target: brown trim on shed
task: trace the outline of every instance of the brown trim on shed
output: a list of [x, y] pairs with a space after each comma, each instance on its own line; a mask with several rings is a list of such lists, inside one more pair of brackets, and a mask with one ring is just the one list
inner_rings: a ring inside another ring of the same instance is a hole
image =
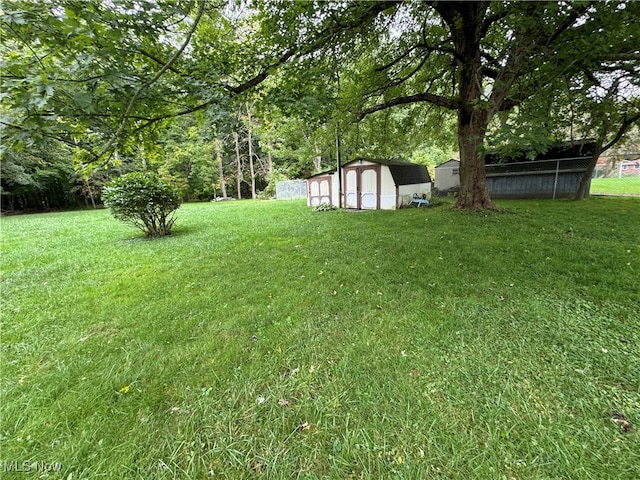
[[375, 193], [376, 199], [376, 210], [380, 209], [382, 181], [381, 178], [381, 164], [374, 164], [372, 165], [360, 165], [344, 167], [343, 170], [343, 192], [344, 200], [343, 204], [347, 207], [347, 194], [348, 196], [347, 183], [348, 175], [350, 172], [354, 172], [356, 176], [356, 209], [362, 209], [362, 172], [369, 170], [373, 170], [376, 174], [376, 189]]
[[[322, 190], [322, 184], [326, 181], [328, 185], [328, 203], [332, 204], [332, 175], [320, 175], [322, 176], [317, 176], [307, 179], [308, 185], [308, 197], [310, 206], [317, 206], [323, 203], [323, 198], [327, 197], [327, 195], [323, 195]], [[312, 194], [314, 184], [318, 185], [317, 186], [317, 195]], [[314, 205], [314, 199], [317, 199], [317, 203]]]

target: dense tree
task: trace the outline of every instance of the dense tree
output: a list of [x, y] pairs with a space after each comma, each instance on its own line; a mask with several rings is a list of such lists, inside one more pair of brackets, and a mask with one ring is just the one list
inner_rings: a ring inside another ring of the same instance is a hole
[[213, 132], [207, 132], [205, 126], [194, 115], [181, 117], [172, 123], [167, 132], [158, 138], [162, 147], [162, 158], [158, 160], [157, 171], [165, 179], [178, 186], [184, 201], [211, 200], [214, 196], [214, 189], [219, 180], [216, 154], [214, 149]]
[[[9, 108], [2, 121], [9, 148], [51, 136], [90, 153], [93, 161], [103, 161], [117, 151], [124, 155], [146, 143], [152, 148], [163, 123], [173, 117], [203, 111], [211, 118], [222, 118], [234, 109], [230, 101], [263, 83], [281, 69], [279, 76], [280, 110], [287, 99], [311, 113], [311, 123], [324, 117], [312, 130], [340, 121], [342, 133], [351, 131], [349, 120], [370, 117], [375, 125], [382, 110], [401, 107], [411, 115], [419, 111], [414, 105], [427, 105], [454, 113], [461, 164], [461, 189], [457, 206], [464, 208], [494, 208], [485, 183], [484, 156], [487, 134], [501, 113], [541, 98], [535, 94], [563, 77], [578, 83], [581, 75], [596, 77], [611, 70], [613, 62], [623, 62], [637, 73], [640, 4], [636, 2], [454, 2], [395, 0], [383, 1], [323, 2], [256, 0], [248, 9], [245, 3], [171, 0], [44, 1], [6, 0], [3, 5], [3, 80], [3, 94]], [[335, 115], [332, 102], [306, 103], [310, 99], [321, 97], [306, 94], [322, 85], [335, 87], [337, 103], [348, 106]], [[396, 121], [404, 114], [383, 117]]]
[[73, 192], [75, 185], [75, 177], [73, 165], [71, 158], [71, 149], [60, 143], [51, 140], [39, 148], [31, 149], [27, 152], [22, 151], [8, 151], [3, 154], [0, 169], [2, 204], [2, 211], [47, 210], [45, 209], [72, 207], [77, 205], [79, 199]]
[[[623, 58], [637, 61], [636, 37], [638, 5], [633, 2], [610, 4], [595, 2], [569, 3], [547, 2], [399, 2], [306, 4], [283, 2], [265, 2], [266, 22], [282, 44], [310, 45], [318, 38], [329, 37], [322, 49], [323, 53], [337, 58], [339, 65], [359, 65], [360, 69], [351, 72], [360, 88], [353, 96], [353, 100], [362, 99], [360, 117], [389, 108], [407, 104], [427, 103], [456, 112], [458, 142], [461, 158], [461, 190], [458, 206], [465, 208], [494, 208], [485, 185], [484, 163], [485, 135], [496, 115], [532, 99], [538, 91], [556, 78], [585, 70], [596, 73], [610, 68], [610, 62]], [[316, 63], [316, 56], [308, 55], [305, 60]], [[304, 64], [304, 55], [297, 57]], [[595, 42], [600, 48], [591, 48]]]

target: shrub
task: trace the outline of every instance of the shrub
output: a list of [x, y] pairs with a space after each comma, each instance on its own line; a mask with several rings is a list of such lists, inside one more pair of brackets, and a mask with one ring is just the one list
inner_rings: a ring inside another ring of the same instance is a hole
[[119, 177], [108, 183], [103, 190], [102, 197], [105, 206], [109, 208], [116, 219], [140, 229], [144, 232], [146, 237], [157, 237], [169, 235], [175, 220], [173, 214], [180, 205], [181, 201], [180, 193], [176, 187], [165, 182], [157, 174], [142, 172], [133, 172]]
[[324, 202], [312, 208], [315, 211], [331, 211], [339, 209], [335, 206], [331, 204]]

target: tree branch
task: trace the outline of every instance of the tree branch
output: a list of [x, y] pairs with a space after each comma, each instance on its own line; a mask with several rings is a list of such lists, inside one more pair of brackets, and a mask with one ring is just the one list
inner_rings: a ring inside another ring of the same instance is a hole
[[604, 146], [602, 148], [602, 152], [607, 150], [617, 143], [628, 130], [632, 125], [640, 120], [640, 111], [638, 111], [630, 117], [626, 117], [621, 125], [617, 131], [616, 134], [612, 140]]
[[162, 76], [180, 56], [190, 42], [203, 14], [205, 5], [205, 0], [199, 0], [198, 9], [193, 23], [187, 34], [185, 39], [181, 46], [172, 56], [164, 66], [149, 80], [139, 87], [136, 92], [130, 100], [117, 130], [110, 138], [104, 147], [99, 152], [95, 157], [99, 158], [109, 151], [123, 132], [134, 105], [140, 95], [147, 89], [161, 78]]
[[408, 96], [398, 97], [380, 104], [361, 110], [359, 117], [360, 120], [372, 113], [399, 105], [421, 102], [429, 103], [438, 106], [452, 110], [455, 110], [459, 108], [459, 103], [457, 100], [447, 97], [426, 92]]
[[419, 46], [415, 45], [410, 47], [410, 48], [400, 55], [388, 63], [387, 64], [376, 67], [375, 70], [377, 72], [381, 72], [387, 70], [395, 65], [401, 61], [413, 52], [413, 51]]
[[[154, 61], [160, 65], [165, 65], [166, 63], [149, 52], [144, 49], [139, 49], [138, 52], [144, 56], [145, 56]], [[172, 66], [169, 66], [168, 69], [175, 73], [179, 75], [183, 75], [182, 74], [179, 70]]]
[[329, 25], [320, 31], [310, 43], [301, 48], [297, 45], [294, 45], [283, 53], [275, 62], [261, 69], [257, 75], [241, 84], [234, 86], [224, 86], [233, 95], [237, 95], [254, 87], [262, 82], [270, 75], [270, 71], [281, 66], [295, 56], [302, 57], [320, 49], [327, 43], [329, 39], [347, 31], [356, 29], [369, 19], [374, 17], [384, 11], [395, 7], [403, 1], [399, 0], [387, 0], [389, 1], [367, 2], [359, 2], [350, 4], [348, 8], [355, 8], [362, 3], [368, 7], [358, 16], [350, 22], [340, 23], [333, 17], [331, 18], [335, 25]]

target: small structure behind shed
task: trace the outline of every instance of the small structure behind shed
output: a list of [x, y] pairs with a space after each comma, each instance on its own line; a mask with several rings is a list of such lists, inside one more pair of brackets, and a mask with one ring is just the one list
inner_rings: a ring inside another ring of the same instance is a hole
[[485, 158], [487, 186], [492, 198], [571, 198], [576, 194], [581, 179], [587, 168], [590, 159], [595, 149], [595, 143], [584, 141], [566, 142], [552, 146], [546, 153], [537, 155], [533, 160], [529, 160], [525, 152], [504, 162], [497, 153], [488, 153]]
[[390, 210], [411, 204], [414, 195], [429, 197], [431, 192], [431, 180], [425, 166], [395, 159], [374, 159], [358, 158], [343, 165], [341, 170], [342, 188], [339, 188], [338, 174], [337, 170], [318, 174], [307, 178], [308, 206], [317, 206], [323, 203], [339, 206], [339, 192], [342, 191], [342, 206], [346, 208], [359, 209], [385, 209]]
[[435, 175], [434, 186], [439, 192], [444, 193], [451, 192], [459, 190], [460, 182], [459, 172], [460, 164], [459, 160], [452, 159], [440, 164], [435, 167]]
[[[574, 197], [595, 147], [594, 143], [583, 141], [561, 143], [553, 146], [545, 153], [536, 155], [532, 159], [525, 151], [507, 158], [501, 157], [498, 153], [492, 152], [487, 153], [485, 158], [487, 187], [492, 198], [569, 198]], [[459, 174], [460, 162], [456, 160], [450, 160], [435, 167], [435, 187], [439, 193], [455, 192], [459, 190], [460, 180]]]
[[338, 177], [336, 171], [329, 171], [327, 172], [323, 172], [307, 178], [307, 205], [315, 207], [324, 204], [338, 206], [339, 202], [339, 198]]

